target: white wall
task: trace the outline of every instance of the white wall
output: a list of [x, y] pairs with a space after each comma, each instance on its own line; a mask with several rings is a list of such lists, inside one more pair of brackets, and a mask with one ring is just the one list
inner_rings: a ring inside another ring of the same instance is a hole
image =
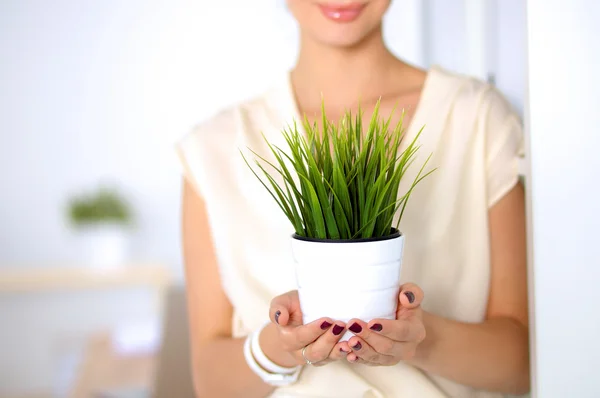
[[600, 368], [600, 313], [599, 309], [600, 253], [598, 249], [598, 229], [600, 225], [600, 159], [598, 155], [600, 116], [597, 108], [600, 104], [600, 25], [600, 3], [596, 1], [576, 0], [528, 0], [529, 61], [529, 114], [531, 170], [530, 196], [533, 255], [534, 310], [535, 318], [533, 333], [535, 339], [534, 374], [536, 397], [546, 398], [563, 397], [591, 398], [600, 397], [600, 380], [597, 373]]
[[497, 18], [495, 26], [495, 45], [493, 51], [494, 66], [492, 71], [495, 77], [495, 84], [502, 91], [521, 114], [523, 114], [525, 99], [527, 47], [526, 14], [526, 0], [496, 0], [494, 7]]
[[467, 46], [465, 24], [465, 7], [464, 0], [425, 0], [426, 7], [429, 21], [427, 47], [428, 45], [427, 58], [428, 64], [436, 64], [457, 72], [464, 72], [466, 69], [466, 56]]

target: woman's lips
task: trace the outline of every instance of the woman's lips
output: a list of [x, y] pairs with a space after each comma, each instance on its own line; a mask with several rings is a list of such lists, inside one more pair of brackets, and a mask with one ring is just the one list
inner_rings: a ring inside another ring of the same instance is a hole
[[354, 2], [356, 3], [338, 4], [340, 5], [332, 4], [319, 4], [319, 7], [324, 16], [329, 19], [336, 22], [351, 22], [357, 19], [360, 15], [366, 5], [365, 3]]

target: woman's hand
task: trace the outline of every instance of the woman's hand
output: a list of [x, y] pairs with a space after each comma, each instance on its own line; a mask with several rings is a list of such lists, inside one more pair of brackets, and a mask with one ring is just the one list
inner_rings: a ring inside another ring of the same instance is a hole
[[[270, 356], [277, 356], [281, 358], [279, 364], [285, 366], [305, 365], [307, 359], [315, 366], [322, 366], [346, 355], [339, 349], [342, 343], [338, 343], [345, 330], [345, 324], [340, 321], [335, 321], [329, 318], [322, 318], [304, 325], [297, 291], [294, 290], [274, 298], [271, 303], [270, 314], [271, 321], [276, 325], [277, 334], [279, 342], [279, 354], [275, 352], [271, 355], [267, 350], [266, 344], [261, 346], [265, 352], [274, 362], [278, 363], [276, 358]], [[305, 346], [306, 348], [303, 359], [302, 352]], [[280, 356], [283, 351], [284, 355]]]
[[400, 289], [398, 308], [396, 314], [396, 320], [380, 319], [375, 319], [367, 323], [360, 320], [354, 319], [348, 323], [350, 331], [356, 335], [346, 342], [340, 343], [343, 351], [348, 352], [346, 358], [350, 363], [361, 363], [374, 366], [393, 366], [401, 361], [411, 359], [415, 354], [417, 347], [424, 339], [426, 334], [424, 325], [422, 321], [422, 310], [420, 306], [424, 296], [423, 292], [416, 284], [404, 284]]

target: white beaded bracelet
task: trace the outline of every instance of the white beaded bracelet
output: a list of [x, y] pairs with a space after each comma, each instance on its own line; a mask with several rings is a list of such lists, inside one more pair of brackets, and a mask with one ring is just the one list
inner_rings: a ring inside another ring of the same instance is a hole
[[286, 374], [292, 374], [298, 370], [299, 366], [297, 366], [290, 368], [283, 367], [276, 364], [267, 357], [260, 346], [259, 341], [260, 334], [262, 331], [270, 322], [264, 325], [258, 330], [252, 334], [251, 345], [251, 350], [253, 355], [260, 366], [267, 371], [271, 373]]

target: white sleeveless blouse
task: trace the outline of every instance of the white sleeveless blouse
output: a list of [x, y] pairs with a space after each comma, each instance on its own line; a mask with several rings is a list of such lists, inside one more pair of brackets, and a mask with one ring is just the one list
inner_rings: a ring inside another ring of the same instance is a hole
[[[413, 165], [407, 172], [400, 192], [404, 192], [426, 157], [433, 152], [430, 165], [439, 169], [420, 183], [412, 195], [400, 227], [406, 239], [401, 282], [415, 282], [425, 291], [424, 310], [438, 315], [465, 322], [480, 322], [484, 320], [488, 298], [490, 273], [490, 255], [488, 210], [518, 182], [518, 160], [522, 146], [522, 126], [517, 114], [503, 97], [490, 85], [434, 67], [429, 71], [418, 107], [406, 134], [404, 143], [410, 142], [421, 127], [427, 125], [420, 139], [421, 148]], [[233, 336], [244, 336], [267, 321], [270, 300], [277, 295], [296, 288], [290, 249], [290, 237], [294, 230], [280, 209], [244, 163], [239, 151], [249, 147], [269, 159], [273, 159], [261, 136], [286, 148], [280, 130], [299, 118], [288, 74], [282, 78], [280, 83], [261, 96], [223, 111], [190, 132], [176, 145], [187, 179], [194, 185], [206, 204], [224, 289], [234, 308]], [[476, 397], [495, 398], [503, 395], [474, 390], [437, 376], [428, 374], [403, 363], [390, 367], [371, 367], [340, 362], [321, 367], [305, 367], [298, 384], [274, 391], [271, 397], [321, 397], [336, 398], [369, 397], [401, 398]]]

